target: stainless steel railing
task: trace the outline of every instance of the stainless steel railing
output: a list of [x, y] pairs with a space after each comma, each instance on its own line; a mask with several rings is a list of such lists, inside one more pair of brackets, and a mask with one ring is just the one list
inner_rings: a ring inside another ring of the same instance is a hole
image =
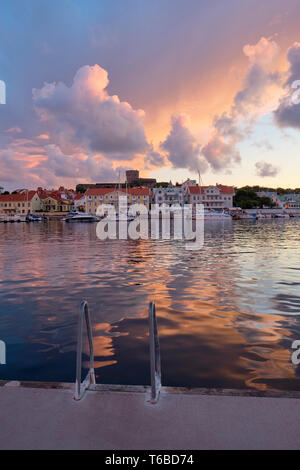
[[149, 307], [149, 328], [150, 350], [150, 359], [151, 381], [151, 402], [154, 404], [158, 402], [161, 386], [161, 368], [160, 347], [158, 333], [155, 302], [150, 302]]
[[[86, 301], [82, 301], [81, 303], [79, 320], [78, 327], [77, 351], [76, 366], [76, 373], [75, 392], [74, 399], [79, 400], [83, 397], [86, 390], [91, 384], [95, 384], [94, 359], [94, 353], [92, 332], [89, 312], [88, 305]], [[86, 377], [83, 382], [81, 382], [82, 368], [82, 345], [83, 323], [84, 317], [86, 322], [87, 332], [89, 344], [90, 356], [90, 365], [88, 373]]]
[[[91, 384], [95, 384], [94, 359], [94, 353], [92, 331], [88, 305], [86, 301], [82, 301], [81, 303], [78, 327], [77, 352], [76, 365], [76, 378], [74, 399], [79, 400], [84, 396], [85, 392]], [[151, 403], [156, 404], [159, 398], [161, 387], [161, 365], [160, 348], [157, 323], [155, 302], [150, 302], [149, 307], [149, 334], [150, 356], [151, 393]], [[90, 357], [90, 365], [88, 373], [83, 382], [81, 382], [82, 368], [82, 348], [83, 320], [85, 318], [89, 343]]]

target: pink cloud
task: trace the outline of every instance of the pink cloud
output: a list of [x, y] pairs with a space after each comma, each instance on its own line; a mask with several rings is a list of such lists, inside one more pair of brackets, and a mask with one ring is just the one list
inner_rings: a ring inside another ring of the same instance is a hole
[[146, 152], [149, 147], [145, 134], [143, 124], [145, 113], [141, 110], [134, 110], [129, 103], [120, 101], [117, 95], [110, 96], [106, 89], [109, 82], [107, 71], [97, 64], [93, 66], [83, 66], [78, 70], [70, 87], [61, 82], [57, 83], [46, 84], [40, 89], [33, 89], [33, 99], [36, 111], [44, 124], [46, 133], [50, 136], [52, 142], [59, 146], [66, 153], [72, 153], [80, 151], [87, 153], [97, 153], [117, 159], [131, 159], [137, 154]]

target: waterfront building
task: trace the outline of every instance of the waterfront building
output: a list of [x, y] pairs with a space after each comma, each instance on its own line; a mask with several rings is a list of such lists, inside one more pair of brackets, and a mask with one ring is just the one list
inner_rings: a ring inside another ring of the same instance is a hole
[[96, 214], [97, 208], [101, 205], [110, 204], [115, 206], [116, 211], [118, 211], [119, 196], [127, 196], [127, 202], [128, 206], [138, 203], [140, 204], [144, 204], [149, 211], [150, 203], [151, 193], [150, 188], [138, 187], [136, 188], [121, 188], [117, 189], [113, 188], [89, 188], [84, 195], [85, 201], [84, 199], [85, 212], [89, 213]]
[[139, 175], [139, 171], [137, 170], [127, 170], [126, 173], [126, 181], [128, 185], [138, 185], [150, 187], [154, 187], [156, 183], [156, 179], [152, 178], [140, 178]]
[[183, 206], [185, 201], [185, 189], [181, 186], [175, 186], [170, 182], [166, 188], [161, 186], [157, 188], [153, 188], [152, 193], [152, 202], [156, 204], [163, 204], [171, 206], [172, 205], [178, 205]]
[[300, 209], [300, 195], [298, 194], [288, 193], [290, 194], [281, 195], [277, 195], [276, 199], [278, 202], [278, 206], [284, 209]]
[[289, 193], [281, 195], [276, 193], [275, 191], [260, 191], [256, 193], [259, 197], [269, 197], [273, 203], [275, 203], [277, 208], [284, 209], [300, 209], [300, 194], [294, 193]]
[[41, 209], [42, 205], [41, 200], [38, 195], [37, 191], [31, 190], [21, 190], [23, 191], [15, 194], [0, 194], [0, 214], [5, 215], [26, 215], [28, 212], [33, 213]]
[[283, 204], [281, 200], [279, 195], [274, 191], [259, 191], [255, 193], [257, 194], [257, 196], [261, 198], [266, 197], [270, 199], [276, 206], [278, 208], [283, 208]]
[[206, 186], [190, 185], [190, 184], [186, 186], [186, 192], [185, 203], [192, 204], [194, 208], [198, 204], [203, 204], [205, 208], [210, 209], [233, 209], [233, 197], [235, 193], [233, 186], [226, 186], [218, 184], [215, 186]]
[[74, 197], [72, 210], [79, 211], [83, 211], [84, 213], [85, 207], [85, 194], [79, 193]]
[[54, 213], [63, 212], [68, 212], [75, 209], [74, 200], [76, 196], [76, 192], [72, 189], [67, 189], [62, 186], [57, 189], [52, 189], [50, 190], [39, 187], [37, 190], [37, 192], [42, 202], [42, 210], [45, 212], [56, 212]]
[[126, 170], [126, 183], [108, 182], [110, 183], [81, 183], [77, 186], [79, 189], [79, 185], [83, 189], [87, 191], [89, 189], [108, 189], [108, 188], [116, 190], [119, 188], [117, 187], [125, 188], [125, 186], [132, 187], [136, 186], [153, 188], [156, 183], [156, 179], [152, 178], [139, 178], [139, 170]]
[[73, 202], [71, 202], [58, 196], [52, 195], [42, 199], [42, 210], [45, 212], [69, 212], [72, 210]]

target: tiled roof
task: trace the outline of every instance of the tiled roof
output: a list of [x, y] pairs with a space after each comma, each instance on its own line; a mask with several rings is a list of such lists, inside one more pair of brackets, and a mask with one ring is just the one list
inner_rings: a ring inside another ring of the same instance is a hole
[[[203, 194], [205, 190], [209, 188], [211, 186], [200, 186], [202, 187], [196, 186], [190, 186], [188, 187], [190, 194]], [[230, 186], [219, 185], [215, 186], [220, 190], [222, 194], [234, 194], [234, 188]]]
[[[189, 186], [188, 189], [191, 195], [192, 194], [200, 194], [200, 188], [199, 186]], [[201, 188], [202, 190], [203, 188], [203, 187]]]
[[50, 194], [52, 195], [47, 195], [46, 197], [40, 198], [44, 201], [46, 201], [48, 199], [52, 199], [61, 204], [66, 205], [72, 204], [73, 203], [67, 200], [68, 199], [63, 199], [60, 197], [56, 195]]
[[100, 195], [104, 195], [110, 192], [113, 192], [117, 190], [114, 188], [90, 188], [86, 191], [85, 195], [89, 196]]
[[226, 186], [218, 184], [217, 186], [221, 191], [224, 194], [232, 194], [233, 196], [234, 192], [234, 188], [231, 186]]
[[[90, 196], [104, 195], [113, 192], [118, 192], [118, 191], [123, 193], [126, 194], [126, 189], [124, 188], [90, 188], [86, 191], [85, 195]], [[151, 194], [149, 188], [139, 187], [135, 188], [127, 188], [127, 193], [132, 195], [139, 196], [147, 195]]]
[[[128, 190], [127, 190], [129, 194], [138, 196], [141, 195], [145, 195], [145, 196], [150, 194], [150, 192], [149, 188], [138, 187], [136, 188], [128, 188]], [[126, 192], [125, 190], [122, 191]]]
[[[0, 195], [0, 202], [26, 202], [27, 200], [27, 192], [23, 192], [23, 193], [14, 194], [10, 194], [4, 195], [5, 194]], [[31, 191], [28, 191], [28, 201], [32, 201], [31, 200], [34, 196], [36, 193], [37, 192], [33, 190], [29, 190]]]
[[85, 194], [81, 193], [77, 194], [76, 194], [74, 198], [74, 202], [75, 201], [79, 200], [85, 196]]

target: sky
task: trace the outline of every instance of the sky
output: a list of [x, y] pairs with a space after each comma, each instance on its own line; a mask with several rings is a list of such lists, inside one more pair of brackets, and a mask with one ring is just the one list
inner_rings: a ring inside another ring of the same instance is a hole
[[6, 87], [5, 104], [0, 104], [0, 185], [6, 189], [67, 186], [74, 187], [77, 183], [123, 181], [126, 169], [139, 169], [141, 176], [182, 183], [187, 178], [198, 179], [199, 171], [203, 184], [223, 183], [238, 186], [258, 184], [269, 187], [300, 187], [300, 31], [300, 2], [296, 0], [147, 0], [8, 0], [2, 0], [0, 8], [0, 78]]

